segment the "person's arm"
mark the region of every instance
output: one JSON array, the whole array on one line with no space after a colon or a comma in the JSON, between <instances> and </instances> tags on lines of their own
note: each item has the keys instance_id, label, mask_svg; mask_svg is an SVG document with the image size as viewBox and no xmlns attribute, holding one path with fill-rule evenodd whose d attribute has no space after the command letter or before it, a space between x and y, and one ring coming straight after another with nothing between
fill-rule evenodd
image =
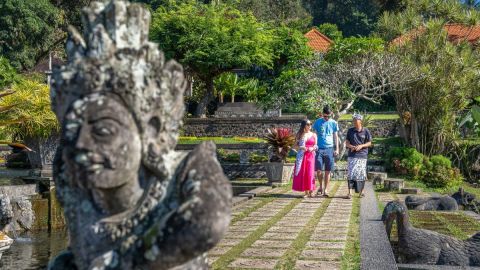
<instances>
[{"instance_id":1,"label":"person's arm","mask_svg":"<svg viewBox=\"0 0 480 270\"><path fill-rule=\"evenodd\" d=\"M317 137L316 133L312 133L314 134L312 135L314 138L314 146L309 148L308 150L311 152L313 152L317 150L318 149L317 142Z\"/></svg>"},{"instance_id":2,"label":"person's arm","mask_svg":"<svg viewBox=\"0 0 480 270\"><path fill-rule=\"evenodd\" d=\"M371 135L369 131L367 129L366 132L366 138L365 143L357 146L357 151L362 149L365 148L371 147L372 144L371 139Z\"/></svg>"},{"instance_id":3,"label":"person's arm","mask_svg":"<svg viewBox=\"0 0 480 270\"><path fill-rule=\"evenodd\" d=\"M334 156L339 155L340 148L339 147L339 138L338 133L339 129L338 127L338 123L335 123L335 127L334 136L335 144L336 148L335 146Z\"/></svg>"}]
</instances>

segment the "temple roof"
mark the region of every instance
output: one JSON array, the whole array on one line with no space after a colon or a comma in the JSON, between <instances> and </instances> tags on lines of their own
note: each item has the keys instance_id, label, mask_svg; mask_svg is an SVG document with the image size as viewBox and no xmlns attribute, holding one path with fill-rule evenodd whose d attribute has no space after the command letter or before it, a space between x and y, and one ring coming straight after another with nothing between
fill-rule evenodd
<instances>
[{"instance_id":1,"label":"temple roof","mask_svg":"<svg viewBox=\"0 0 480 270\"><path fill-rule=\"evenodd\" d=\"M316 52L319 52L326 53L330 47L333 43L334 42L315 28L312 28L311 30L304 35L308 40L307 45L311 48Z\"/></svg>"}]
</instances>

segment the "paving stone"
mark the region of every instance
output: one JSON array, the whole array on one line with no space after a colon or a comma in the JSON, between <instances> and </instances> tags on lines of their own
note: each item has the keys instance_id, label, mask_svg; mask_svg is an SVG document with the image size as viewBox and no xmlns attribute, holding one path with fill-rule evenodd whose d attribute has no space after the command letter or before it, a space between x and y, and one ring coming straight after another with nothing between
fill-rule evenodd
<instances>
[{"instance_id":1,"label":"paving stone","mask_svg":"<svg viewBox=\"0 0 480 270\"><path fill-rule=\"evenodd\" d=\"M257 213L257 211L252 213L247 217L272 217L278 214L280 212L278 211L258 211Z\"/></svg>"},{"instance_id":2,"label":"paving stone","mask_svg":"<svg viewBox=\"0 0 480 270\"><path fill-rule=\"evenodd\" d=\"M326 250L316 249L307 249L309 250L304 250L300 256L306 259L315 259L333 261L340 260L343 254L343 251Z\"/></svg>"},{"instance_id":3,"label":"paving stone","mask_svg":"<svg viewBox=\"0 0 480 270\"><path fill-rule=\"evenodd\" d=\"M306 243L306 248L315 249L339 249L343 250L345 247L345 242L322 242L314 241L310 241Z\"/></svg>"},{"instance_id":4,"label":"paving stone","mask_svg":"<svg viewBox=\"0 0 480 270\"><path fill-rule=\"evenodd\" d=\"M288 240L256 240L252 245L252 247L271 248L289 248L292 243L292 241Z\"/></svg>"},{"instance_id":5,"label":"paving stone","mask_svg":"<svg viewBox=\"0 0 480 270\"><path fill-rule=\"evenodd\" d=\"M299 260L296 262L295 269L298 270L307 270L311 269L322 270L340 270L341 268L341 264L336 262L313 261L306 260Z\"/></svg>"},{"instance_id":6,"label":"paving stone","mask_svg":"<svg viewBox=\"0 0 480 270\"><path fill-rule=\"evenodd\" d=\"M283 256L283 255L286 251L286 249L281 249L267 248L264 247L260 248L249 248L244 251L241 255L241 256L246 257L259 257L268 258L273 257L275 258Z\"/></svg>"},{"instance_id":7,"label":"paving stone","mask_svg":"<svg viewBox=\"0 0 480 270\"><path fill-rule=\"evenodd\" d=\"M313 234L311 237L312 240L321 241L346 241L347 237L347 234L325 234L321 233L323 234Z\"/></svg>"},{"instance_id":8,"label":"paving stone","mask_svg":"<svg viewBox=\"0 0 480 270\"><path fill-rule=\"evenodd\" d=\"M255 259L239 258L232 262L229 266L229 267L240 268L245 268L264 269L274 269L274 268L278 261L277 259Z\"/></svg>"},{"instance_id":9,"label":"paving stone","mask_svg":"<svg viewBox=\"0 0 480 270\"><path fill-rule=\"evenodd\" d=\"M245 231L231 231L233 232L228 232L225 234L225 238L234 239L238 239L238 238L242 239L247 237L247 236L251 234L251 232Z\"/></svg>"},{"instance_id":10,"label":"paving stone","mask_svg":"<svg viewBox=\"0 0 480 270\"><path fill-rule=\"evenodd\" d=\"M235 225L240 226L257 226L261 225L266 222L261 220L251 221L245 221L241 220L243 221L239 221L235 223Z\"/></svg>"},{"instance_id":11,"label":"paving stone","mask_svg":"<svg viewBox=\"0 0 480 270\"><path fill-rule=\"evenodd\" d=\"M219 242L218 246L234 246L240 243L243 239L224 239Z\"/></svg>"},{"instance_id":12,"label":"paving stone","mask_svg":"<svg viewBox=\"0 0 480 270\"><path fill-rule=\"evenodd\" d=\"M281 219L278 221L285 222L303 222L308 223L312 217L296 217L286 216Z\"/></svg>"},{"instance_id":13,"label":"paving stone","mask_svg":"<svg viewBox=\"0 0 480 270\"><path fill-rule=\"evenodd\" d=\"M280 221L274 224L277 226L294 227L303 227L307 225L308 221L309 220L301 221L285 220L287 221Z\"/></svg>"},{"instance_id":14,"label":"paving stone","mask_svg":"<svg viewBox=\"0 0 480 270\"><path fill-rule=\"evenodd\" d=\"M348 232L348 228L329 227L328 227L318 227L314 230L314 234L347 234Z\"/></svg>"},{"instance_id":15,"label":"paving stone","mask_svg":"<svg viewBox=\"0 0 480 270\"><path fill-rule=\"evenodd\" d=\"M210 256L211 255L216 256L220 256L224 254L229 250L231 249L231 247L225 246L216 246L218 247L214 247L212 250L208 251L208 255Z\"/></svg>"},{"instance_id":16,"label":"paving stone","mask_svg":"<svg viewBox=\"0 0 480 270\"><path fill-rule=\"evenodd\" d=\"M270 219L273 217L269 217L265 216L266 217L260 216L250 216L246 217L240 220L243 221L265 221Z\"/></svg>"},{"instance_id":17,"label":"paving stone","mask_svg":"<svg viewBox=\"0 0 480 270\"><path fill-rule=\"evenodd\" d=\"M228 228L228 231L239 231L252 232L259 228L256 226L239 226L233 225Z\"/></svg>"},{"instance_id":18,"label":"paving stone","mask_svg":"<svg viewBox=\"0 0 480 270\"><path fill-rule=\"evenodd\" d=\"M270 233L268 232L263 235L262 235L261 239L271 239L288 240L293 240L297 237L298 233Z\"/></svg>"},{"instance_id":19,"label":"paving stone","mask_svg":"<svg viewBox=\"0 0 480 270\"><path fill-rule=\"evenodd\" d=\"M269 227L268 232L275 232L292 233L297 233L301 231L304 227L299 226L297 227L290 227L278 226L274 226L270 228Z\"/></svg>"},{"instance_id":20,"label":"paving stone","mask_svg":"<svg viewBox=\"0 0 480 270\"><path fill-rule=\"evenodd\" d=\"M317 227L332 227L343 228L347 227L348 229L349 224L347 223L338 224L334 223L331 221L320 221L317 225Z\"/></svg>"}]
</instances>

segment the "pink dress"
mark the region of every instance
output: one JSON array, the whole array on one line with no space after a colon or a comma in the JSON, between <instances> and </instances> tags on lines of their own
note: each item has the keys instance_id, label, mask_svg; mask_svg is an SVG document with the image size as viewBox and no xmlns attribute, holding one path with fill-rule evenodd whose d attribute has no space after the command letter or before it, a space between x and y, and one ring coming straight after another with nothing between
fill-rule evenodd
<instances>
[{"instance_id":1,"label":"pink dress","mask_svg":"<svg viewBox=\"0 0 480 270\"><path fill-rule=\"evenodd\" d=\"M314 173L315 165L315 151L311 152L302 150L297 151L297 157L295 165L292 189L296 191L302 191L315 190L315 177ZM307 147L307 148L315 146L315 141L314 134L304 142L303 139L299 141L299 145Z\"/></svg>"}]
</instances>

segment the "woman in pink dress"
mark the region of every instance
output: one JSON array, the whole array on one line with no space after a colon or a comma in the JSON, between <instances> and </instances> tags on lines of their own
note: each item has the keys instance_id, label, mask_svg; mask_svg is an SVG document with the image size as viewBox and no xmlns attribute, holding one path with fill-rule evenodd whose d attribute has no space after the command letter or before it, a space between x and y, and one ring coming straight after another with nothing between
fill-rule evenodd
<instances>
[{"instance_id":1,"label":"woman in pink dress","mask_svg":"<svg viewBox=\"0 0 480 270\"><path fill-rule=\"evenodd\" d=\"M297 154L295 165L292 189L296 191L301 191L305 192L305 197L312 197L312 194L315 189L315 176L314 172L315 158L315 152L317 149L317 138L315 133L311 132L311 122L308 120L303 120L301 124L300 128L296 136L296 143L295 148L298 149Z\"/></svg>"}]
</instances>

